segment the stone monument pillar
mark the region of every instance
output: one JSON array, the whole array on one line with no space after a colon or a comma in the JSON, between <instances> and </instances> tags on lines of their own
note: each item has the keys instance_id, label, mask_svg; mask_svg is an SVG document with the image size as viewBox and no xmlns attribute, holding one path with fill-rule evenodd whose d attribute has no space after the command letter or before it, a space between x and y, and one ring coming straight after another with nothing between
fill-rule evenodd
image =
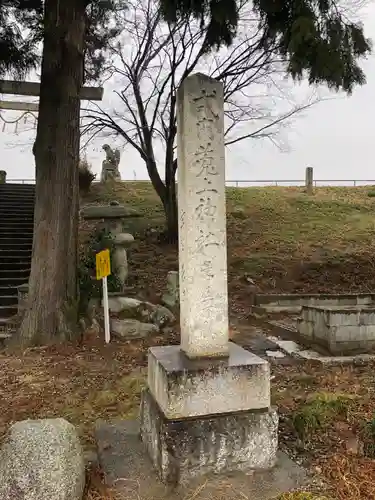
<instances>
[{"instance_id":1,"label":"stone monument pillar","mask_svg":"<svg viewBox=\"0 0 375 500\"><path fill-rule=\"evenodd\" d=\"M270 408L270 370L268 362L230 342L228 336L228 313L227 278L225 192L223 87L221 83L202 74L195 74L185 79L178 93L178 144L179 266L181 346L152 347L149 352L148 369L148 388L143 392L141 406L141 437L161 479L168 483L183 483L193 477L210 472L272 468L276 461L278 418L276 411Z\"/></svg>"},{"instance_id":2,"label":"stone monument pillar","mask_svg":"<svg viewBox=\"0 0 375 500\"><path fill-rule=\"evenodd\" d=\"M313 167L308 167L306 168L305 177L305 181L306 193L310 195L313 194Z\"/></svg>"}]
</instances>

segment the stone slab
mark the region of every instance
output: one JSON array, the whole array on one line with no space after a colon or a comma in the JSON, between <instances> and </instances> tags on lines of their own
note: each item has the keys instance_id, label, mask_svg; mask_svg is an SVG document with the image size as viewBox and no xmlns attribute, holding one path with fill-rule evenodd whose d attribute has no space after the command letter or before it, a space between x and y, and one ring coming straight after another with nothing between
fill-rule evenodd
<instances>
[{"instance_id":1,"label":"stone slab","mask_svg":"<svg viewBox=\"0 0 375 500\"><path fill-rule=\"evenodd\" d=\"M200 417L181 420L170 420L166 418L150 392L147 388L142 393L140 417L141 439L145 445L152 462L161 480L166 483L177 484L183 484L193 478L209 473L216 473L245 470L271 469L275 465L278 442L278 416L276 410L255 411L220 414L207 417Z\"/></svg>"},{"instance_id":2,"label":"stone slab","mask_svg":"<svg viewBox=\"0 0 375 500\"><path fill-rule=\"evenodd\" d=\"M171 487L162 483L157 477L142 443L139 438L139 421L119 421L115 423L98 422L95 431L100 465L104 473L104 478L107 485L115 491L114 497L125 498L129 500L185 500L190 497L196 500L237 500L241 498L255 500L271 500L286 492L303 486L307 478L305 470L294 463L283 453L278 453L276 465L270 470L230 473L232 474L208 475L196 479L181 487Z\"/></svg>"},{"instance_id":3,"label":"stone slab","mask_svg":"<svg viewBox=\"0 0 375 500\"><path fill-rule=\"evenodd\" d=\"M267 361L229 341L229 358L219 359L193 360L186 357L179 346L150 347L148 361L148 386L167 419L175 419L241 411L255 409L268 409L270 405L270 367Z\"/></svg>"},{"instance_id":4,"label":"stone slab","mask_svg":"<svg viewBox=\"0 0 375 500\"><path fill-rule=\"evenodd\" d=\"M302 306L335 306L339 307L343 306L370 305L374 305L375 299L375 294L352 294L347 294L256 294L254 301L254 306L268 313L276 313L280 312L297 313L301 311Z\"/></svg>"},{"instance_id":5,"label":"stone slab","mask_svg":"<svg viewBox=\"0 0 375 500\"><path fill-rule=\"evenodd\" d=\"M81 215L84 219L89 220L112 219L118 219L134 217L139 217L140 213L136 210L130 207L123 206L119 205L118 206L106 205L93 205L84 207L81 211Z\"/></svg>"},{"instance_id":6,"label":"stone slab","mask_svg":"<svg viewBox=\"0 0 375 500\"><path fill-rule=\"evenodd\" d=\"M268 337L274 342L279 345L282 351L286 352L295 359L300 360L315 361L323 364L332 366L346 364L361 365L375 361L375 355L365 354L356 355L338 356L325 355L316 351L309 349L307 349L303 346L295 342L275 337Z\"/></svg>"}]
</instances>

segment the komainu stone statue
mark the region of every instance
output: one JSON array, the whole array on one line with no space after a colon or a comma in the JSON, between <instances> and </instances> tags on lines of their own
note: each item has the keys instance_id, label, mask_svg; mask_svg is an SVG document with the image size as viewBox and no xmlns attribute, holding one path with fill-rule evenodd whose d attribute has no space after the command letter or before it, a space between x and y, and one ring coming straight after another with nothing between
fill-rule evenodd
<instances>
[{"instance_id":1,"label":"komainu stone statue","mask_svg":"<svg viewBox=\"0 0 375 500\"><path fill-rule=\"evenodd\" d=\"M109 180L113 180L117 181L121 180L121 176L119 171L120 153L119 149L113 150L108 144L104 144L102 148L106 154L106 159L102 162L101 182L105 182Z\"/></svg>"}]
</instances>

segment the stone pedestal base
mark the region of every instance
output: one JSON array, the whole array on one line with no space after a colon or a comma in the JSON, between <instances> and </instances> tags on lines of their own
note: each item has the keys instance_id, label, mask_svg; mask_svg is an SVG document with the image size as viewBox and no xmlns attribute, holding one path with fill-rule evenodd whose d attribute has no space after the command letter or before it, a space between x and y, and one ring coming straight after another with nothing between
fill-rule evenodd
<instances>
[{"instance_id":1,"label":"stone pedestal base","mask_svg":"<svg viewBox=\"0 0 375 500\"><path fill-rule=\"evenodd\" d=\"M140 418L141 418L141 439L145 445L152 462L162 481L175 484L181 484L193 478L204 474L231 471L270 469L275 465L278 440L278 418L276 410L255 410L175 420L167 419L149 390L145 390L142 395Z\"/></svg>"},{"instance_id":2,"label":"stone pedestal base","mask_svg":"<svg viewBox=\"0 0 375 500\"><path fill-rule=\"evenodd\" d=\"M166 418L173 420L195 417L252 410L264 410L270 408L270 367L267 361L229 341L228 350L229 358L191 360L182 352L180 346L167 346L153 347L149 349L148 364L148 387Z\"/></svg>"}]
</instances>

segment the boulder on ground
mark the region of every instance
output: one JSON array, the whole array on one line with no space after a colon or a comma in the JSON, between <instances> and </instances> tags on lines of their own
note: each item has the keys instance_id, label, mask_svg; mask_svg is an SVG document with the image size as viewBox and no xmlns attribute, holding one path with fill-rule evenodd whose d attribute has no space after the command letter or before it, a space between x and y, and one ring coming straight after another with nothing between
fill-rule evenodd
<instances>
[{"instance_id":1,"label":"boulder on ground","mask_svg":"<svg viewBox=\"0 0 375 500\"><path fill-rule=\"evenodd\" d=\"M152 324L148 323L143 323L137 320L131 319L111 319L111 330L114 335L123 339L134 339L145 338L152 335L159 333L159 329L157 325Z\"/></svg>"},{"instance_id":2,"label":"boulder on ground","mask_svg":"<svg viewBox=\"0 0 375 500\"><path fill-rule=\"evenodd\" d=\"M142 302L138 308L139 319L142 321L146 321L152 323L156 325L160 328L173 324L176 320L175 316L170 310L165 307L161 305L157 305L146 302Z\"/></svg>"},{"instance_id":3,"label":"boulder on ground","mask_svg":"<svg viewBox=\"0 0 375 500\"><path fill-rule=\"evenodd\" d=\"M108 305L109 303L109 308L110 312L115 313L119 313L124 311L129 313L133 313L137 308L141 302L137 299L120 296L109 296Z\"/></svg>"},{"instance_id":4,"label":"boulder on ground","mask_svg":"<svg viewBox=\"0 0 375 500\"><path fill-rule=\"evenodd\" d=\"M85 483L85 463L82 449L74 426L62 418L57 419L27 420L15 423L10 429L0 449L0 500L82 500Z\"/></svg>"},{"instance_id":5,"label":"boulder on ground","mask_svg":"<svg viewBox=\"0 0 375 500\"><path fill-rule=\"evenodd\" d=\"M121 319L133 319L138 320L144 323L151 323L161 328L175 323L176 319L174 315L170 310L163 306L158 304L153 304L149 302L145 302L137 299L118 296L109 298L109 307L110 311L120 315Z\"/></svg>"}]
</instances>

